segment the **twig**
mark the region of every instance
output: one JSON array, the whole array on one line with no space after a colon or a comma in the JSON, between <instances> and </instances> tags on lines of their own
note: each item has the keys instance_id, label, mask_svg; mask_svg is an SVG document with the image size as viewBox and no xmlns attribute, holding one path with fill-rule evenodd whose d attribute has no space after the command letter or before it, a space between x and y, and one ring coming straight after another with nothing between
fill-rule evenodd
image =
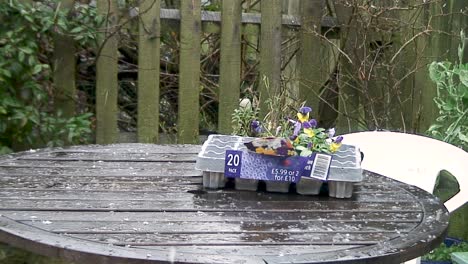
<instances>
[{"instance_id":1,"label":"twig","mask_svg":"<svg viewBox=\"0 0 468 264\"><path fill-rule=\"evenodd\" d=\"M427 30L422 31L415 35L401 46L397 52L394 55L391 59L389 63L389 64L393 63L396 58L406 47L407 46L417 38L422 35L424 34L428 34L427 35L431 32L433 32L433 30L425 29Z\"/></svg>"}]
</instances>

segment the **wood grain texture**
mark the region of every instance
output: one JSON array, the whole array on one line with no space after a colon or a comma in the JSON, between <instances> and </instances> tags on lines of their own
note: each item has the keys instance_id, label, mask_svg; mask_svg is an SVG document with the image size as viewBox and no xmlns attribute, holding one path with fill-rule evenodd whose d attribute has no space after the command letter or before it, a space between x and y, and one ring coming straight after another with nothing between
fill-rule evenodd
<instances>
[{"instance_id":1,"label":"wood grain texture","mask_svg":"<svg viewBox=\"0 0 468 264\"><path fill-rule=\"evenodd\" d=\"M116 27L118 23L118 9L116 0L97 0L97 9L99 14L106 18L104 25L99 36L98 55L96 65L96 142L99 144L108 144L116 142L118 129L117 126L117 119L118 111L117 107L118 81L117 75L118 71L118 39L116 31Z\"/></svg>"},{"instance_id":2,"label":"wood grain texture","mask_svg":"<svg viewBox=\"0 0 468 264\"><path fill-rule=\"evenodd\" d=\"M202 187L201 172L193 169L200 146L180 145L122 144L101 146L97 145L29 151L0 157L0 241L38 253L77 263L148 263L152 262L201 263L278 263L282 262L297 263L370 263L399 263L429 251L442 241L448 225L448 212L435 197L420 189L365 171L365 180L355 186L355 191L350 199L331 198L326 195L304 196L293 193L285 194L239 191L229 187L222 190L209 190Z\"/></svg>"},{"instance_id":3,"label":"wood grain texture","mask_svg":"<svg viewBox=\"0 0 468 264\"><path fill-rule=\"evenodd\" d=\"M55 108L63 114L63 117L70 118L75 116L76 89L75 80L76 69L75 48L75 42L72 37L62 34L54 34L53 77L55 89L54 93L55 103L54 101ZM58 8L63 9L60 11L69 12L73 10L74 0L65 0L67 1L62 1Z\"/></svg>"},{"instance_id":4,"label":"wood grain texture","mask_svg":"<svg viewBox=\"0 0 468 264\"><path fill-rule=\"evenodd\" d=\"M145 0L140 2L139 36L138 41L138 108L138 142L147 143L157 143L159 139L159 97L160 93L159 89L160 61L160 33L161 29L160 16L160 0Z\"/></svg>"},{"instance_id":5,"label":"wood grain texture","mask_svg":"<svg viewBox=\"0 0 468 264\"><path fill-rule=\"evenodd\" d=\"M177 127L179 143L198 143L199 125L199 117L200 76L201 22L201 15L200 0L195 0L191 1L181 1L180 45L180 61L179 65L180 71L179 83L178 114L178 123Z\"/></svg>"},{"instance_id":6,"label":"wood grain texture","mask_svg":"<svg viewBox=\"0 0 468 264\"><path fill-rule=\"evenodd\" d=\"M281 31L282 25L281 20L282 16L281 11L281 0L262 0L261 3L262 14L261 21L260 48L259 97L259 115L261 120L270 112L270 106L268 100L271 100L270 104L280 99L281 77L281 46L282 40ZM278 109L271 109L273 111Z\"/></svg>"},{"instance_id":7,"label":"wood grain texture","mask_svg":"<svg viewBox=\"0 0 468 264\"><path fill-rule=\"evenodd\" d=\"M221 133L228 134L232 133L232 115L239 104L241 77L241 11L241 0L236 0L234 1L223 1L222 6L221 35L221 46L220 51L221 55L220 62L219 100L218 127L218 131Z\"/></svg>"},{"instance_id":8,"label":"wood grain texture","mask_svg":"<svg viewBox=\"0 0 468 264\"><path fill-rule=\"evenodd\" d=\"M300 82L299 89L299 101L306 101L306 105L318 110L319 109L320 95L320 90L322 85L323 77L328 75L328 67L322 52L323 52L323 41L320 37L321 33L321 22L323 13L324 1L320 0L302 0L300 4L302 25L300 31L300 43L301 47L299 53L299 78Z\"/></svg>"}]
</instances>

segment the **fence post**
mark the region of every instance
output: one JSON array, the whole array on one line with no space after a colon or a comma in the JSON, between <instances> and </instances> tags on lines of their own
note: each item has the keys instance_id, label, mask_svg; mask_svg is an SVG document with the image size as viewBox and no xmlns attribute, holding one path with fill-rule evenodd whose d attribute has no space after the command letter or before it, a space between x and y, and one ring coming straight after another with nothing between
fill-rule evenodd
<instances>
[{"instance_id":1,"label":"fence post","mask_svg":"<svg viewBox=\"0 0 468 264\"><path fill-rule=\"evenodd\" d=\"M118 133L117 122L117 116L118 112L117 105L118 83L118 79L117 75L118 71L118 55L117 51L118 47L118 39L116 33L116 29L118 17L117 0L97 0L97 6L98 12L106 18L102 32L99 36L99 41L97 61L96 78L96 143L101 144L107 144L116 142Z\"/></svg>"},{"instance_id":2,"label":"fence post","mask_svg":"<svg viewBox=\"0 0 468 264\"><path fill-rule=\"evenodd\" d=\"M76 66L75 57L75 46L73 38L69 36L59 34L55 34L54 37L53 73L53 77L55 89L55 101L54 103L57 110L61 111L64 117L69 118L75 115L76 106L75 102L76 98L75 73ZM60 8L68 11L73 8L74 0L65 0L60 2Z\"/></svg>"},{"instance_id":3,"label":"fence post","mask_svg":"<svg viewBox=\"0 0 468 264\"><path fill-rule=\"evenodd\" d=\"M337 120L337 130L342 134L358 130L362 107L360 104L360 95L358 90L355 85L356 83L353 68L354 61L349 61L344 56L340 56L341 69L340 73L341 77L339 83L339 112ZM358 34L356 26L356 20L353 16L353 8L348 6L343 2L337 3L335 5L336 12L340 29L340 41L342 42L340 45L345 51L352 55L354 54L350 52L354 47L357 47L358 38ZM356 56L361 55L362 51L361 49L356 49L356 55L350 58L357 60Z\"/></svg>"},{"instance_id":4,"label":"fence post","mask_svg":"<svg viewBox=\"0 0 468 264\"><path fill-rule=\"evenodd\" d=\"M218 131L221 133L228 134L232 132L231 115L238 105L238 100L240 95L241 61L241 14L242 16L241 0L234 0L230 1L223 1L222 6L221 33L221 47L219 93Z\"/></svg>"},{"instance_id":5,"label":"fence post","mask_svg":"<svg viewBox=\"0 0 468 264\"><path fill-rule=\"evenodd\" d=\"M301 0L301 23L300 38L301 48L299 58L299 80L300 78L299 99L302 101L306 101L306 105L310 106L314 111L318 111L319 107L320 97L319 99L321 85L323 79L322 74L324 71L328 72L328 66L323 62L321 51L322 42L319 36L321 33L321 24L323 9L323 0Z\"/></svg>"},{"instance_id":6,"label":"fence post","mask_svg":"<svg viewBox=\"0 0 468 264\"><path fill-rule=\"evenodd\" d=\"M201 24L201 5L200 0L193 0L191 1L181 1L180 42L180 64L178 114L178 143L198 143L199 125L199 116L200 72Z\"/></svg>"},{"instance_id":7,"label":"fence post","mask_svg":"<svg viewBox=\"0 0 468 264\"><path fill-rule=\"evenodd\" d=\"M159 140L159 98L160 94L159 89L160 61L160 0L142 0L139 7L140 17L139 23L138 70L138 142L147 143L157 143Z\"/></svg>"},{"instance_id":8,"label":"fence post","mask_svg":"<svg viewBox=\"0 0 468 264\"><path fill-rule=\"evenodd\" d=\"M287 65L283 66L284 68L283 72L285 88L287 90L287 94L289 98L288 104L295 105L292 103L296 103L300 97L299 96L299 91L298 64L299 60L297 54L299 50L300 44L296 42L290 40L294 39L297 35L296 31L288 30L286 34L289 39L288 42L287 47L284 48L285 58L288 63ZM288 6L287 10L288 14L296 17L300 17L300 4L301 0L288 0Z\"/></svg>"},{"instance_id":9,"label":"fence post","mask_svg":"<svg viewBox=\"0 0 468 264\"><path fill-rule=\"evenodd\" d=\"M262 119L268 112L268 108L267 99L274 99L274 97L279 95L281 80L281 48L282 6L280 0L261 0L261 20L260 53L260 75L259 94L260 118ZM269 84L265 83L266 80Z\"/></svg>"}]
</instances>

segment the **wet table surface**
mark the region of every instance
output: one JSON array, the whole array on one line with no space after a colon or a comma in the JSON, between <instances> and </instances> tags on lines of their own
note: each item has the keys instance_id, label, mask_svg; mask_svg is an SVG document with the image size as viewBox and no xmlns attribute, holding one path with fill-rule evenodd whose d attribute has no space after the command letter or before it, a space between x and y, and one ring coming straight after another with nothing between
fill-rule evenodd
<instances>
[{"instance_id":1,"label":"wet table surface","mask_svg":"<svg viewBox=\"0 0 468 264\"><path fill-rule=\"evenodd\" d=\"M440 244L445 236L448 224L448 211L434 196L420 189L365 171L364 181L355 186L352 199L331 198L326 195L308 196L259 192L239 191L229 188L222 190L203 190L201 172L194 169L196 156L201 146L187 145L117 144L103 146L94 145L29 151L0 157L0 241L48 256L57 257L76 263L144 263L149 262L268 263L398 263L422 255Z\"/></svg>"}]
</instances>

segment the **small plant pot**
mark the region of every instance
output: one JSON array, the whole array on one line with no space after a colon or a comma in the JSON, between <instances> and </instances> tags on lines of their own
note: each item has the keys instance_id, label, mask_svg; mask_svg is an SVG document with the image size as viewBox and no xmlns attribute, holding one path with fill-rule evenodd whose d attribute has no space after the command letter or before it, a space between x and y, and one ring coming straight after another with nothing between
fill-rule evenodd
<instances>
[{"instance_id":1,"label":"small plant pot","mask_svg":"<svg viewBox=\"0 0 468 264\"><path fill-rule=\"evenodd\" d=\"M328 183L329 191L329 195L330 197L341 198L349 198L352 196L354 183L353 182L335 181L329 181Z\"/></svg>"},{"instance_id":2,"label":"small plant pot","mask_svg":"<svg viewBox=\"0 0 468 264\"><path fill-rule=\"evenodd\" d=\"M300 181L296 184L296 189L297 193L304 195L317 195L320 193L321 187L323 183L322 181L317 179L306 177L301 177Z\"/></svg>"},{"instance_id":3,"label":"small plant pot","mask_svg":"<svg viewBox=\"0 0 468 264\"><path fill-rule=\"evenodd\" d=\"M238 190L243 190L256 191L258 186L258 180L250 179L235 178L235 189Z\"/></svg>"},{"instance_id":4,"label":"small plant pot","mask_svg":"<svg viewBox=\"0 0 468 264\"><path fill-rule=\"evenodd\" d=\"M224 173L219 172L215 172L203 171L203 186L206 188L214 189L223 188L225 187L225 184L226 180L224 176Z\"/></svg>"},{"instance_id":5,"label":"small plant pot","mask_svg":"<svg viewBox=\"0 0 468 264\"><path fill-rule=\"evenodd\" d=\"M290 182L272 181L267 181L265 182L266 186L266 190L269 192L275 192L284 193L288 193L289 191Z\"/></svg>"}]
</instances>

